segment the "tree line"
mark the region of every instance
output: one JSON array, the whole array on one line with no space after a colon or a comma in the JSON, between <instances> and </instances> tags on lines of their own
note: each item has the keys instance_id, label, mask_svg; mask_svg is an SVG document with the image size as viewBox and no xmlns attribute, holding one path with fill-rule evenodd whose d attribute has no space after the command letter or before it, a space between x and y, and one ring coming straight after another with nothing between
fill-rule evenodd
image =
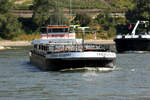
<instances>
[{"instance_id":1,"label":"tree line","mask_svg":"<svg viewBox=\"0 0 150 100\"><path fill-rule=\"evenodd\" d=\"M124 11L128 9L128 8L132 8L133 6L132 0L56 0L54 1L59 1L58 4L61 7L70 8L70 4L69 6L70 2L71 4L72 9L105 9L109 7L111 7L111 9L121 11L119 10ZM32 7L32 3L35 1L33 0L28 0L26 1L21 4L19 4L15 5L15 9L29 9L31 10L33 6ZM18 0L10 0L13 2L20 1Z\"/></svg>"},{"instance_id":2,"label":"tree line","mask_svg":"<svg viewBox=\"0 0 150 100\"><path fill-rule=\"evenodd\" d=\"M12 10L16 9L15 8L15 5L9 0L0 0L0 38L5 39L10 39L10 40L20 35L27 34L40 33L40 28L47 25L52 24L50 25L65 24L67 25L72 24L78 24L81 26L89 26L90 30L94 30L98 31L98 35L106 35L105 38L112 37L117 34L121 33L124 34L129 32L128 26L130 23L134 23L138 20L146 20L150 21L150 1L148 0L128 0L126 1L133 2L129 5L124 5L127 4L124 0L120 0L118 1L126 3L123 5L115 5L115 3L109 2L112 0L106 0L109 5L113 5L118 6L115 8L119 9L124 8L125 13L125 17L119 17L111 16L111 12L113 12L113 8L112 10L111 7L107 7L107 8L102 10L96 17L92 19L86 12L73 12L76 16L71 20L67 18L66 17L63 12L64 7L54 0L34 0L32 10L33 10L33 14L32 18L25 18L17 17L12 14ZM55 12L53 14L49 12L52 8ZM85 2L90 2L93 0L85 0Z\"/></svg>"}]
</instances>

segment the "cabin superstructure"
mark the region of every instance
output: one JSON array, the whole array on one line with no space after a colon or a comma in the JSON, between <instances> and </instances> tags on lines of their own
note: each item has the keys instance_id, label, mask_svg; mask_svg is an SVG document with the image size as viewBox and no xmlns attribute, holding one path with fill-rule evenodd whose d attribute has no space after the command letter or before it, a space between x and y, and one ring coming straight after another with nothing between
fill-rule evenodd
<instances>
[{"instance_id":1,"label":"cabin superstructure","mask_svg":"<svg viewBox=\"0 0 150 100\"><path fill-rule=\"evenodd\" d=\"M76 35L75 37L75 33L73 29L74 28L68 27L70 26L60 25L62 26L58 25L60 26L56 25L50 25L46 27L42 27L41 32L42 32L41 35L41 39L75 39Z\"/></svg>"},{"instance_id":2,"label":"cabin superstructure","mask_svg":"<svg viewBox=\"0 0 150 100\"><path fill-rule=\"evenodd\" d=\"M36 46L42 45L49 44L47 45L54 44L52 45L57 44L55 45L62 44L60 45L64 44L66 45L67 44L71 44L76 45L74 44L80 45L82 43L82 39L76 39L76 37L74 29L75 25L70 26L62 25L49 25L46 27L42 27L41 30L41 38L36 40L34 40L32 41L33 45L38 45Z\"/></svg>"}]
</instances>

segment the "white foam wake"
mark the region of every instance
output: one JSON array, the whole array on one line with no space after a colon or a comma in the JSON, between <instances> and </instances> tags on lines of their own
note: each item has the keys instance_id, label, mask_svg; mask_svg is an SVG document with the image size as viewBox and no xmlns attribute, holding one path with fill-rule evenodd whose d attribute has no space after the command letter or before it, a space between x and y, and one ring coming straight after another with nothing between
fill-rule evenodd
<instances>
[{"instance_id":1,"label":"white foam wake","mask_svg":"<svg viewBox=\"0 0 150 100\"><path fill-rule=\"evenodd\" d=\"M85 72L83 71L94 72L104 72L111 71L115 70L116 67L115 66L111 68L107 67L87 67L79 68L75 68L65 69L61 70L62 72L65 71L74 71L72 72L78 71L76 72L80 71L83 72L81 71Z\"/></svg>"}]
</instances>

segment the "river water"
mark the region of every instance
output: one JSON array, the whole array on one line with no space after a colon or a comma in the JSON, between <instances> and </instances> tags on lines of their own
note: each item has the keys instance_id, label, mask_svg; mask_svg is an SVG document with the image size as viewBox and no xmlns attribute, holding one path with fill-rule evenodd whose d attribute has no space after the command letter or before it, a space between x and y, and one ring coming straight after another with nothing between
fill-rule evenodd
<instances>
[{"instance_id":1,"label":"river water","mask_svg":"<svg viewBox=\"0 0 150 100\"><path fill-rule=\"evenodd\" d=\"M150 100L150 53L140 54L117 54L117 66L115 70L108 72L100 72L88 71L80 72L82 71L64 72L48 72L42 71L35 67L29 64L28 52L30 48L28 47L20 47L13 50L8 50L0 51L0 100Z\"/></svg>"}]
</instances>

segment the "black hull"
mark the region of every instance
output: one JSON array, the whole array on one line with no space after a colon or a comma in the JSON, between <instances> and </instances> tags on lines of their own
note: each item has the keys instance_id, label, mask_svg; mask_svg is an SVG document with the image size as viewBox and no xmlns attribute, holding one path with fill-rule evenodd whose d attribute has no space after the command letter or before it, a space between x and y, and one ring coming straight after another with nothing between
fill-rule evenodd
<instances>
[{"instance_id":1,"label":"black hull","mask_svg":"<svg viewBox=\"0 0 150 100\"><path fill-rule=\"evenodd\" d=\"M47 59L43 56L32 53L30 56L30 60L31 64L38 66L39 68L43 70L56 71L64 69L75 68L91 67L98 67L113 68L115 67L115 59L106 59L108 58L102 59L81 59L83 60L79 59L73 59L75 60L66 59Z\"/></svg>"},{"instance_id":2,"label":"black hull","mask_svg":"<svg viewBox=\"0 0 150 100\"><path fill-rule=\"evenodd\" d=\"M128 38L130 39L126 38L122 39L123 38L119 39L116 39L114 40L116 44L116 49L118 53L120 53L128 51L150 51L150 39L144 38L134 38L136 39L132 38Z\"/></svg>"}]
</instances>

